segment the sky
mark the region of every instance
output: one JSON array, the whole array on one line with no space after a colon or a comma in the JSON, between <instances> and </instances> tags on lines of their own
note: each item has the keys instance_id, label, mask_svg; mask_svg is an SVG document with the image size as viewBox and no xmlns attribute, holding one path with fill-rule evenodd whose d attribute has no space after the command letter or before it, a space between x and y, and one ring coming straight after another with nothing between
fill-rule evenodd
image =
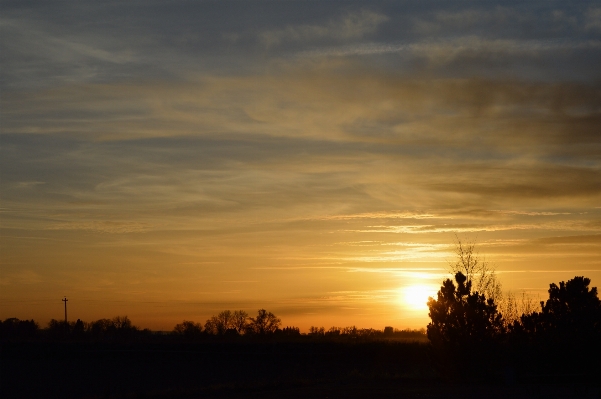
<instances>
[{"instance_id":1,"label":"sky","mask_svg":"<svg viewBox=\"0 0 601 399\"><path fill-rule=\"evenodd\" d=\"M180 1L79 1L1 1L0 6L0 318L36 319L41 325L64 316L62 297L68 296L69 319L95 320L124 314L143 329L170 330L184 319L202 322L222 310L271 311L281 318L283 326L336 326L422 328L428 324L426 301L447 277L456 239L476 242L480 257L494 266L505 291L544 301L549 284L584 275L597 287L601 284L601 7L597 1Z\"/></svg>"}]
</instances>

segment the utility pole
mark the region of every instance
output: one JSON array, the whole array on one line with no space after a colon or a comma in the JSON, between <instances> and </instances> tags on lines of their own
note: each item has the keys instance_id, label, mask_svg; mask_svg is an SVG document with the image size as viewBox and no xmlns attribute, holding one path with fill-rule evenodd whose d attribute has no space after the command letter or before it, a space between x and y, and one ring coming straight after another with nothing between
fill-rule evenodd
<instances>
[{"instance_id":1,"label":"utility pole","mask_svg":"<svg viewBox=\"0 0 601 399\"><path fill-rule=\"evenodd\" d=\"M66 295L62 301L64 302L65 310L65 322L66 326L68 322L67 315L67 304L68 298L67 300Z\"/></svg>"}]
</instances>

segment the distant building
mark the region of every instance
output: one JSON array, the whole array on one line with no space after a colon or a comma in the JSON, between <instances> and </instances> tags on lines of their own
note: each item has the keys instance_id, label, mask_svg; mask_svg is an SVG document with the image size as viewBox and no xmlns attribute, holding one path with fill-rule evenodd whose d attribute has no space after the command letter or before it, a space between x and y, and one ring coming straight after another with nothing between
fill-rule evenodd
<instances>
[{"instance_id":1,"label":"distant building","mask_svg":"<svg viewBox=\"0 0 601 399\"><path fill-rule=\"evenodd\" d=\"M387 335L392 335L394 331L393 327L389 326L386 326L384 329L384 334Z\"/></svg>"}]
</instances>

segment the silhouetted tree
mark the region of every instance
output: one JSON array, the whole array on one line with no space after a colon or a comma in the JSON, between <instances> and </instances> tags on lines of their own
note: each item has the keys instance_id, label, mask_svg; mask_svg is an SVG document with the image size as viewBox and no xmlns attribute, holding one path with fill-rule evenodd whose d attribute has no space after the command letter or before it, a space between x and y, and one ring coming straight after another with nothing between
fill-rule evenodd
<instances>
[{"instance_id":1,"label":"silhouetted tree","mask_svg":"<svg viewBox=\"0 0 601 399\"><path fill-rule=\"evenodd\" d=\"M129 330L133 328L135 328L132 324L130 319L126 316L117 316L112 319L112 323L115 329L123 331L124 330Z\"/></svg>"},{"instance_id":2,"label":"silhouetted tree","mask_svg":"<svg viewBox=\"0 0 601 399\"><path fill-rule=\"evenodd\" d=\"M590 279L583 277L575 277L567 282L560 282L559 286L553 283L548 290L549 296L546 302L541 301L541 311L523 315L510 326L509 342L514 363L530 370L535 369L541 373L550 375L570 373L575 376L579 375L585 379L596 378L601 372L601 368L597 359L601 358L601 306L596 287L589 288Z\"/></svg>"},{"instance_id":3,"label":"silhouetted tree","mask_svg":"<svg viewBox=\"0 0 601 399\"><path fill-rule=\"evenodd\" d=\"M341 331L341 334L347 336L353 337L357 336L358 332L358 330L356 326L346 326L348 327L344 327Z\"/></svg>"},{"instance_id":4,"label":"silhouetted tree","mask_svg":"<svg viewBox=\"0 0 601 399\"><path fill-rule=\"evenodd\" d=\"M449 263L450 272L454 275L459 272L463 274L471 285L473 291L483 295L497 302L502 299L502 289L494 267L482 257L478 253L475 242L464 242L456 235L455 247L456 261Z\"/></svg>"},{"instance_id":5,"label":"silhouetted tree","mask_svg":"<svg viewBox=\"0 0 601 399\"><path fill-rule=\"evenodd\" d=\"M48 324L47 328L45 329L45 333L52 339L64 339L68 337L70 330L69 324L62 320L51 319Z\"/></svg>"},{"instance_id":6,"label":"silhouetted tree","mask_svg":"<svg viewBox=\"0 0 601 399\"><path fill-rule=\"evenodd\" d=\"M76 319L78 320L70 325L71 335L72 338L80 340L85 338L86 337L87 327L86 323L79 319Z\"/></svg>"},{"instance_id":7,"label":"silhouetted tree","mask_svg":"<svg viewBox=\"0 0 601 399\"><path fill-rule=\"evenodd\" d=\"M107 336L111 334L112 330L112 321L109 319L100 319L91 323L90 322L89 330L93 338L100 340Z\"/></svg>"},{"instance_id":8,"label":"silhouetted tree","mask_svg":"<svg viewBox=\"0 0 601 399\"><path fill-rule=\"evenodd\" d=\"M455 276L456 286L450 279L446 279L437 294L437 299L429 298L428 304L431 321L427 327L427 336L435 346L457 346L464 347L471 344L491 340L503 332L503 324L502 315L497 311L497 307L493 300L482 295L477 292L471 292L471 283L461 272L457 272Z\"/></svg>"},{"instance_id":9,"label":"silhouetted tree","mask_svg":"<svg viewBox=\"0 0 601 399\"><path fill-rule=\"evenodd\" d=\"M337 337L341 335L342 328L333 326L328 329L328 331L324 334L327 336L333 337Z\"/></svg>"},{"instance_id":10,"label":"silhouetted tree","mask_svg":"<svg viewBox=\"0 0 601 399\"><path fill-rule=\"evenodd\" d=\"M500 336L504 331L504 325L502 315L497 311L497 307L492 298L487 298L477 292L471 292L471 283L460 271L455 274L456 285L450 279L446 279L437 294L437 299L429 298L428 304L431 321L427 327L427 335L434 349L438 367L446 375L454 379L470 377L475 378L487 375L498 359L496 355Z\"/></svg>"},{"instance_id":11,"label":"silhouetted tree","mask_svg":"<svg viewBox=\"0 0 601 399\"><path fill-rule=\"evenodd\" d=\"M325 329L326 328L322 327L311 326L309 329L309 335L316 336L325 336Z\"/></svg>"},{"instance_id":12,"label":"silhouetted tree","mask_svg":"<svg viewBox=\"0 0 601 399\"><path fill-rule=\"evenodd\" d=\"M36 337L39 331L39 327L37 323L33 320L20 320L17 318L9 318L3 321L0 321L0 339L32 339Z\"/></svg>"},{"instance_id":13,"label":"silhouetted tree","mask_svg":"<svg viewBox=\"0 0 601 399\"><path fill-rule=\"evenodd\" d=\"M112 330L118 340L125 341L129 340L135 337L137 332L138 332L138 328L132 324L131 320L126 316L117 316L112 319Z\"/></svg>"},{"instance_id":14,"label":"silhouetted tree","mask_svg":"<svg viewBox=\"0 0 601 399\"><path fill-rule=\"evenodd\" d=\"M247 332L253 334L267 334L275 332L281 324L281 320L272 313L268 312L264 309L259 309L258 313L256 318L250 318L250 322L247 327Z\"/></svg>"},{"instance_id":15,"label":"silhouetted tree","mask_svg":"<svg viewBox=\"0 0 601 399\"><path fill-rule=\"evenodd\" d=\"M173 330L174 334L182 336L188 339L196 338L200 336L202 332L202 327L199 323L195 323L192 321L187 321L185 320L181 323L176 325Z\"/></svg>"},{"instance_id":16,"label":"silhouetted tree","mask_svg":"<svg viewBox=\"0 0 601 399\"><path fill-rule=\"evenodd\" d=\"M279 330L283 336L300 336L300 329L297 327L293 327L295 326L289 327L288 326L280 330Z\"/></svg>"},{"instance_id":17,"label":"silhouetted tree","mask_svg":"<svg viewBox=\"0 0 601 399\"><path fill-rule=\"evenodd\" d=\"M129 340L135 337L139 331L137 327L133 325L130 319L126 316L118 316L111 319L100 319L89 324L87 328L89 333L93 339L100 340Z\"/></svg>"},{"instance_id":18,"label":"silhouetted tree","mask_svg":"<svg viewBox=\"0 0 601 399\"><path fill-rule=\"evenodd\" d=\"M497 302L499 311L503 316L506 328L509 328L523 316L531 314L536 311L538 303L537 305L529 295L528 297L524 291L521 296L517 298L512 292L508 292L503 295L501 300Z\"/></svg>"},{"instance_id":19,"label":"silhouetted tree","mask_svg":"<svg viewBox=\"0 0 601 399\"><path fill-rule=\"evenodd\" d=\"M242 334L246 329L247 324L247 320L249 316L247 312L243 310L239 310L233 312L230 326L237 331L238 334Z\"/></svg>"},{"instance_id":20,"label":"silhouetted tree","mask_svg":"<svg viewBox=\"0 0 601 399\"><path fill-rule=\"evenodd\" d=\"M558 286L552 282L548 291L549 297L546 303L541 301L541 311L522 316L519 323L515 323L514 328L517 333L526 334L533 339L540 339L549 340L556 343L563 342L601 339L601 306L596 287L589 288L590 279L577 276L567 282L560 282Z\"/></svg>"},{"instance_id":21,"label":"silhouetted tree","mask_svg":"<svg viewBox=\"0 0 601 399\"><path fill-rule=\"evenodd\" d=\"M205 322L205 331L210 334L217 335L221 335L225 334L227 330L233 328L234 316L230 310L221 311L217 316L213 316Z\"/></svg>"}]
</instances>

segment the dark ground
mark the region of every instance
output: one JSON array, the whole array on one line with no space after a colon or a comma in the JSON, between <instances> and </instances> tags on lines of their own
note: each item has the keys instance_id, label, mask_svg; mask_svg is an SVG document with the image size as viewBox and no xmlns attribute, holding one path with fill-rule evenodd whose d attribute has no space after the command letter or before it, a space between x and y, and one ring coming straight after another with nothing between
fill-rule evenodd
<instances>
[{"instance_id":1,"label":"dark ground","mask_svg":"<svg viewBox=\"0 0 601 399\"><path fill-rule=\"evenodd\" d=\"M574 376L565 370L552 376L517 376L510 370L470 384L452 382L440 375L431 364L429 347L424 344L380 341L370 342L290 342L238 341L225 342L167 343L139 343L133 344L57 342L3 343L1 347L1 397L8 398L272 398L544 398L601 398L601 378Z\"/></svg>"}]
</instances>

